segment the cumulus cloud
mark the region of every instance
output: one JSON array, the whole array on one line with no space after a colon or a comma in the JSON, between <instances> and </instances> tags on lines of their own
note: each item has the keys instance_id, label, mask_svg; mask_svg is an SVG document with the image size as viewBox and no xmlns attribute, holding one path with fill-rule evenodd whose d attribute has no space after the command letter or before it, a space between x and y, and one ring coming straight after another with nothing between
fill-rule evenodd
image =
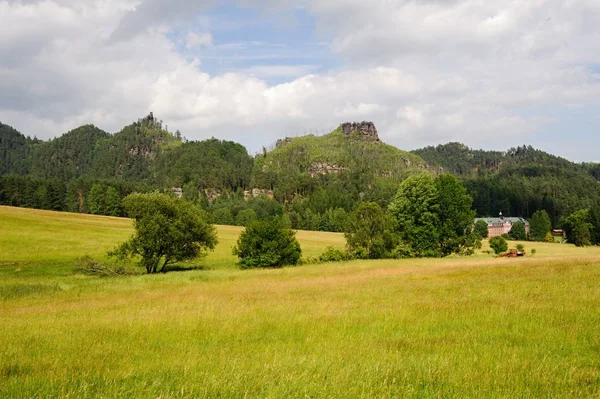
<instances>
[{"instance_id":1,"label":"cumulus cloud","mask_svg":"<svg viewBox=\"0 0 600 399\"><path fill-rule=\"evenodd\" d=\"M150 111L192 140L214 136L237 140L254 150L287 134L315 130L324 131L346 120L374 120L384 140L405 149L457 139L473 146L501 148L522 143L546 127L561 121L556 109L590 109L600 105L600 82L597 76L600 63L600 7L596 1L567 2L552 0L508 1L492 2L355 0L252 2L253 7L301 7L315 17L316 32L340 61L340 67L320 73L317 65L257 64L235 70L228 68L210 75L203 68L202 48L235 46L236 42L223 44L210 30L193 25L200 18L209 18L213 1L190 2L181 0L93 0L82 2L72 0L0 1L0 119L29 134L44 138L55 136L84 123L93 123L112 132ZM174 28L184 32L181 42L173 42L171 34ZM267 83L275 76L284 83Z\"/></svg>"}]
</instances>

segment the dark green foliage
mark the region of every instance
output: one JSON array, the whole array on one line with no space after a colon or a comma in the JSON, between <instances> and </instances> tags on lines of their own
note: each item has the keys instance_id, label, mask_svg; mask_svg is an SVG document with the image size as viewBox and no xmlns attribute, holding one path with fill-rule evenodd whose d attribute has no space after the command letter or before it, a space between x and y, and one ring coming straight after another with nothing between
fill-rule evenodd
<instances>
[{"instance_id":1,"label":"dark green foliage","mask_svg":"<svg viewBox=\"0 0 600 399\"><path fill-rule=\"evenodd\" d=\"M96 183L92 185L92 186L88 194L87 203L90 213L95 214L111 216L119 216L122 214L121 199L119 194L115 188L106 184Z\"/></svg>"},{"instance_id":2,"label":"dark green foliage","mask_svg":"<svg viewBox=\"0 0 600 399\"><path fill-rule=\"evenodd\" d=\"M485 239L483 238L488 238L489 234L488 223L483 220L479 220L475 223L474 228L474 233L478 235L480 238Z\"/></svg>"},{"instance_id":3,"label":"dark green foliage","mask_svg":"<svg viewBox=\"0 0 600 399\"><path fill-rule=\"evenodd\" d=\"M296 265L300 259L301 255L301 249L299 244L295 237L295 232L285 225L281 220L277 218L269 221L265 221L257 220L250 222L240 236L235 247L233 249L233 254L238 256L241 268L278 267L289 265Z\"/></svg>"},{"instance_id":4,"label":"dark green foliage","mask_svg":"<svg viewBox=\"0 0 600 399\"><path fill-rule=\"evenodd\" d=\"M437 191L438 217L439 224L437 228L441 255L446 256L455 253L460 253L462 249L467 243L467 233L471 228L475 214L472 208L472 198L467 192L463 184L455 177L451 175L444 174L439 176L435 181L435 186Z\"/></svg>"},{"instance_id":5,"label":"dark green foliage","mask_svg":"<svg viewBox=\"0 0 600 399\"><path fill-rule=\"evenodd\" d=\"M243 189L249 186L252 170L253 160L248 154L246 148L240 144L229 141L223 141L212 138L208 140L184 143L167 151L157 161L157 173L163 185L179 187L191 183L198 188L236 191L239 188Z\"/></svg>"},{"instance_id":6,"label":"dark green foliage","mask_svg":"<svg viewBox=\"0 0 600 399\"><path fill-rule=\"evenodd\" d=\"M234 225L234 216L229 208L222 207L216 209L212 211L212 217L211 219L212 223L219 225Z\"/></svg>"},{"instance_id":7,"label":"dark green foliage","mask_svg":"<svg viewBox=\"0 0 600 399\"><path fill-rule=\"evenodd\" d=\"M522 222L517 222L515 223L514 223L509 233L509 237L513 240L518 240L522 241L527 240L527 236L525 224Z\"/></svg>"},{"instance_id":8,"label":"dark green foliage","mask_svg":"<svg viewBox=\"0 0 600 399\"><path fill-rule=\"evenodd\" d=\"M489 244L492 249L496 255L498 255L508 250L508 244L505 238L501 236L495 236L497 237L493 237L489 240Z\"/></svg>"},{"instance_id":9,"label":"dark green foliage","mask_svg":"<svg viewBox=\"0 0 600 399\"><path fill-rule=\"evenodd\" d=\"M566 234L568 242L580 247L591 245L591 233L593 226L590 222L590 214L588 210L580 210L570 215L564 220L562 224Z\"/></svg>"},{"instance_id":10,"label":"dark green foliage","mask_svg":"<svg viewBox=\"0 0 600 399\"><path fill-rule=\"evenodd\" d=\"M104 141L109 140L111 135L92 125L84 125L65 134L59 137L46 142L41 142L32 146L31 150L30 167L30 173L36 177L45 178L56 178L65 181L83 176L92 174L97 175L98 170L92 169L96 158L97 145Z\"/></svg>"},{"instance_id":11,"label":"dark green foliage","mask_svg":"<svg viewBox=\"0 0 600 399\"><path fill-rule=\"evenodd\" d=\"M416 257L430 256L428 257L445 256L455 253L469 254L473 253L473 247L479 246L480 236L471 233L472 224L475 212L471 210L472 198L468 195L464 186L458 179L450 175L441 175L436 179L425 172L411 177L402 182L396 196L390 205L389 210L398 222L398 231L401 239L411 250Z\"/></svg>"},{"instance_id":12,"label":"dark green foliage","mask_svg":"<svg viewBox=\"0 0 600 399\"><path fill-rule=\"evenodd\" d=\"M431 165L442 167L447 172L455 174L465 181L468 190L474 200L474 208L480 217L497 215L500 211L507 215L529 218L538 210L545 210L554 224L574 211L591 207L593 203L599 199L599 194L596 188L596 165L579 165L528 146L513 148L505 152L472 150L458 142L434 147L429 147L413 152L422 157Z\"/></svg>"},{"instance_id":13,"label":"dark green foliage","mask_svg":"<svg viewBox=\"0 0 600 399\"><path fill-rule=\"evenodd\" d=\"M440 210L439 197L434 178L425 172L411 177L402 182L393 201L389 206L390 213L395 217L399 234L402 241L411 247L416 257L431 256L437 256L441 253L439 248L440 236L440 221L439 216Z\"/></svg>"},{"instance_id":14,"label":"dark green foliage","mask_svg":"<svg viewBox=\"0 0 600 399\"><path fill-rule=\"evenodd\" d=\"M358 207L351 215L347 227L345 235L349 251L357 258L377 259L395 257L394 251L398 241L394 231L395 225L394 219L389 215L383 212L381 208L378 204L370 202L363 202Z\"/></svg>"},{"instance_id":15,"label":"dark green foliage","mask_svg":"<svg viewBox=\"0 0 600 399\"><path fill-rule=\"evenodd\" d=\"M29 153L34 142L10 126L0 123L0 175L9 174L14 174L23 175L29 173L29 165L28 163Z\"/></svg>"},{"instance_id":16,"label":"dark green foliage","mask_svg":"<svg viewBox=\"0 0 600 399\"><path fill-rule=\"evenodd\" d=\"M235 224L239 226L243 226L245 227L251 222L258 219L255 211L252 209L243 209L238 212L238 213L236 217Z\"/></svg>"},{"instance_id":17,"label":"dark green foliage","mask_svg":"<svg viewBox=\"0 0 600 399\"><path fill-rule=\"evenodd\" d=\"M552 227L550 218L545 210L537 210L533 215L530 221L530 236L531 240L536 241L544 241L547 234L551 232Z\"/></svg>"},{"instance_id":18,"label":"dark green foliage","mask_svg":"<svg viewBox=\"0 0 600 399\"><path fill-rule=\"evenodd\" d=\"M592 245L600 245L600 200L590 208L589 212L589 216L588 220L591 226L590 236Z\"/></svg>"},{"instance_id":19,"label":"dark green foliage","mask_svg":"<svg viewBox=\"0 0 600 399\"><path fill-rule=\"evenodd\" d=\"M207 250L213 250L218 241L214 227L206 222L206 216L196 207L190 203L165 194L154 193L150 194L132 194L124 199L123 204L129 217L134 219L135 234L132 238L115 249L110 255L125 259L141 256L141 265L145 267L148 273L163 271L168 264L193 259L206 254Z\"/></svg>"}]
</instances>

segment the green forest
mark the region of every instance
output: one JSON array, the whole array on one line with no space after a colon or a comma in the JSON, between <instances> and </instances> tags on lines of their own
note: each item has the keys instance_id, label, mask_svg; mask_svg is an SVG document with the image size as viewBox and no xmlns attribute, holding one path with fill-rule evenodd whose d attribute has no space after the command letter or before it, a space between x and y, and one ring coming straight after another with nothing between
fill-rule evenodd
<instances>
[{"instance_id":1,"label":"green forest","mask_svg":"<svg viewBox=\"0 0 600 399\"><path fill-rule=\"evenodd\" d=\"M381 142L377 137L369 137L339 128L324 136L311 135L278 141L274 149L252 156L242 144L213 138L201 141L188 141L178 132L172 133L151 113L113 134L92 125L84 125L48 141L26 136L10 126L0 123L0 204L4 205L116 216L125 216L122 199L134 192L163 192L182 197L207 211L213 223L246 226L250 221L286 217L294 229L344 232L350 216L361 203L370 202L378 205L385 211L395 196L401 183L409 177L426 172L435 177L445 174L456 175L472 198L475 216L494 216L499 213L529 219L538 211L546 211L553 227L567 227L574 214L582 210L593 241L600 198L599 184L600 164L575 163L527 146L500 151L473 150L460 143L451 143L407 152Z\"/></svg>"}]
</instances>

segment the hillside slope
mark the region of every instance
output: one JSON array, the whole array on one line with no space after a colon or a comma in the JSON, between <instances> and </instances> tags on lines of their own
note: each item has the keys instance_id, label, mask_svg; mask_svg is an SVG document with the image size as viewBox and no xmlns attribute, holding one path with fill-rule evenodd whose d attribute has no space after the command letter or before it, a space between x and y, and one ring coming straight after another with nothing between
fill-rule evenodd
<instances>
[{"instance_id":1,"label":"hillside slope","mask_svg":"<svg viewBox=\"0 0 600 399\"><path fill-rule=\"evenodd\" d=\"M428 168L426 162L418 156L381 142L373 124L369 122L343 124L331 133L318 137L312 135L281 140L274 150L256 158L252 182L255 187L275 190L279 198L291 198L296 194L305 195L320 184L337 182L350 185L352 189L365 192L373 189L374 185L400 181L416 170Z\"/></svg>"}]
</instances>

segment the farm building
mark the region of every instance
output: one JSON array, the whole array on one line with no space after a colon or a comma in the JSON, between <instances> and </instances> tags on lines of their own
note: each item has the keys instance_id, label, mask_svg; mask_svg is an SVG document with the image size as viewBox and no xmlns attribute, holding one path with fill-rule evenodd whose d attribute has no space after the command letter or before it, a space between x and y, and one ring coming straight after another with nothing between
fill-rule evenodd
<instances>
[{"instance_id":1,"label":"farm building","mask_svg":"<svg viewBox=\"0 0 600 399\"><path fill-rule=\"evenodd\" d=\"M492 237L504 235L509 233L514 223L521 222L524 224L527 235L531 234L530 233L530 226L528 221L522 218L516 217L504 217L501 212L498 217L493 217L479 218L475 219L475 223L480 220L482 220L486 222L488 226L488 233L490 238Z\"/></svg>"}]
</instances>

